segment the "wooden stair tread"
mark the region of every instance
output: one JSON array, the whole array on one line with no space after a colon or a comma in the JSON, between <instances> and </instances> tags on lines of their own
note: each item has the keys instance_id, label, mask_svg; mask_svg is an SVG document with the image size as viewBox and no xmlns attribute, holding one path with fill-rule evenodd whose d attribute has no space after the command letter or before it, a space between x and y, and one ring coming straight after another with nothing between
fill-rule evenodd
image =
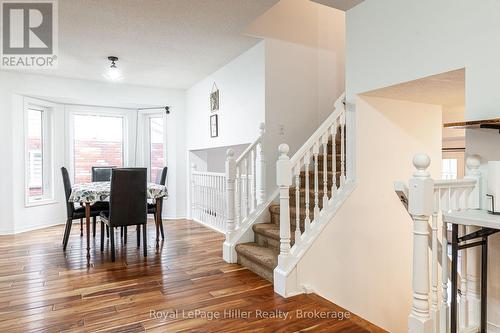
<instances>
[{"instance_id":1,"label":"wooden stair tread","mask_svg":"<svg viewBox=\"0 0 500 333\"><path fill-rule=\"evenodd\" d=\"M238 254L244 256L261 265L273 271L277 265L278 261L278 256L272 249L258 245L257 243L252 242L250 243L243 243L236 245L235 249Z\"/></svg>"}]
</instances>

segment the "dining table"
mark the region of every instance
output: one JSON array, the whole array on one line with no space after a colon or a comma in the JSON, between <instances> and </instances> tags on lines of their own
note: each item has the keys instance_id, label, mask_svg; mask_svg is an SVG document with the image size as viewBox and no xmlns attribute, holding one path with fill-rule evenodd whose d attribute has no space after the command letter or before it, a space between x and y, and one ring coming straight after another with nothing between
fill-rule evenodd
<instances>
[{"instance_id":1,"label":"dining table","mask_svg":"<svg viewBox=\"0 0 500 333\"><path fill-rule=\"evenodd\" d=\"M107 181L103 182L92 182L76 184L72 187L72 191L68 202L78 203L85 207L86 235L87 264L90 264L90 216L91 206L97 202L109 201L111 190L111 182ZM161 201L168 197L168 191L166 186L154 183L147 183L147 199L155 202L156 206L156 214L155 218L156 232L156 246L159 247L159 224L161 220L160 211Z\"/></svg>"}]
</instances>

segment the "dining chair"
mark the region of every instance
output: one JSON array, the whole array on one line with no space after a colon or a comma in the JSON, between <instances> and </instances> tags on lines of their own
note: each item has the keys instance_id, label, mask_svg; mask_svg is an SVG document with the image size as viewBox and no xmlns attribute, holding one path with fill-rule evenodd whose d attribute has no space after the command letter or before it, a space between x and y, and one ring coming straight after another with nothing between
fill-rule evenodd
<instances>
[{"instance_id":1,"label":"dining chair","mask_svg":"<svg viewBox=\"0 0 500 333\"><path fill-rule=\"evenodd\" d=\"M116 168L116 166L92 166L91 171L91 182L105 182L111 180L111 176L112 170ZM109 210L109 202L97 202L96 205L98 205L101 209L105 210ZM96 217L93 217L93 226L92 224L93 237L95 237L96 231ZM109 238L109 229L106 229L107 234Z\"/></svg>"},{"instance_id":2,"label":"dining chair","mask_svg":"<svg viewBox=\"0 0 500 333\"><path fill-rule=\"evenodd\" d=\"M112 171L110 194L110 207L109 211L100 213L101 223L101 251L104 251L104 225L108 226L110 230L111 258L114 263L115 260L115 228L135 225L139 229L138 233L140 233L140 228L142 225L143 235L143 248L144 256L147 256L147 168L119 168ZM138 242L138 248L141 243Z\"/></svg>"},{"instance_id":3,"label":"dining chair","mask_svg":"<svg viewBox=\"0 0 500 333\"><path fill-rule=\"evenodd\" d=\"M164 167L161 172L158 176L155 183L165 186L167 177L168 169L168 167ZM164 231L163 227L162 218L161 219L162 214L163 200L160 200L159 211L160 220L156 222L159 223L160 231L162 239L164 239ZM155 222L156 220L156 202L152 202L154 203L148 203L148 214L154 214Z\"/></svg>"},{"instance_id":4,"label":"dining chair","mask_svg":"<svg viewBox=\"0 0 500 333\"><path fill-rule=\"evenodd\" d=\"M70 196L72 191L72 188L70 179L69 174L66 168L62 166L61 171L62 175L65 194L67 213L67 217L65 229L63 237L63 249L66 250L72 226L73 220L80 219L81 222L85 217L85 207L78 207L76 208L74 203L69 201ZM90 216L93 217L99 216L102 208L100 206L93 204L90 209Z\"/></svg>"},{"instance_id":5,"label":"dining chair","mask_svg":"<svg viewBox=\"0 0 500 333\"><path fill-rule=\"evenodd\" d=\"M93 166L91 176L92 174L92 182L102 182L109 181L111 180L111 176L112 170L116 168L116 166Z\"/></svg>"}]
</instances>

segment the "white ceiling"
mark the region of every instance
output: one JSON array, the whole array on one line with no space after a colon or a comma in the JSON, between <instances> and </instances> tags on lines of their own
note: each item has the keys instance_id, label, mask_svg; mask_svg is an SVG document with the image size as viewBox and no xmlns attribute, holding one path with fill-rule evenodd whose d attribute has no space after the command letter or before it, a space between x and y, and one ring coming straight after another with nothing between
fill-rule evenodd
<instances>
[{"instance_id":1,"label":"white ceiling","mask_svg":"<svg viewBox=\"0 0 500 333\"><path fill-rule=\"evenodd\" d=\"M379 89L361 94L367 96L386 98L422 103L450 106L465 106L465 69L461 69L443 73Z\"/></svg>"},{"instance_id":2,"label":"white ceiling","mask_svg":"<svg viewBox=\"0 0 500 333\"><path fill-rule=\"evenodd\" d=\"M330 7L332 7L341 10L346 11L354 7L364 1L365 0L310 0Z\"/></svg>"},{"instance_id":3,"label":"white ceiling","mask_svg":"<svg viewBox=\"0 0 500 333\"><path fill-rule=\"evenodd\" d=\"M267 10L279 0L101 0L59 0L59 68L55 70L46 70L38 73L73 78L95 80L105 80L102 75L109 65L107 56L114 55L119 56L118 66L124 73L123 83L152 86L185 89L221 67L254 45L259 40L242 34L246 27Z\"/></svg>"}]
</instances>

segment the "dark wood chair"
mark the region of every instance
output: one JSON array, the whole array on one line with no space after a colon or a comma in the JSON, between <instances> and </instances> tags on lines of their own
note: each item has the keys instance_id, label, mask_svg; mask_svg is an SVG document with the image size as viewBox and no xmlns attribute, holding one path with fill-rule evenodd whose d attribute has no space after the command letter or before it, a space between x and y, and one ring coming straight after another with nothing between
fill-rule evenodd
<instances>
[{"instance_id":1,"label":"dark wood chair","mask_svg":"<svg viewBox=\"0 0 500 333\"><path fill-rule=\"evenodd\" d=\"M101 251L104 251L104 225L108 226L110 230L111 256L113 263L115 260L115 228L135 225L138 229L138 234L140 234L140 228L142 225L143 235L143 246L144 256L147 257L147 169L143 168L121 168L112 170L110 197L110 207L109 212L104 212L100 214L101 220ZM140 246L139 239L138 240L138 246ZM126 243L126 235L124 239Z\"/></svg>"},{"instance_id":2,"label":"dark wood chair","mask_svg":"<svg viewBox=\"0 0 500 333\"><path fill-rule=\"evenodd\" d=\"M160 231L162 239L164 239L164 232L162 220L161 215L162 214L163 200L160 201L159 210L159 214L160 218L159 221L156 221L157 214L156 213L156 202L150 203L148 203L148 214L154 214L155 221L159 224ZM166 183L167 175L168 171L168 167L164 167L161 173L162 174L158 174L158 178L156 179L156 183L161 185L165 185Z\"/></svg>"},{"instance_id":3,"label":"dark wood chair","mask_svg":"<svg viewBox=\"0 0 500 333\"><path fill-rule=\"evenodd\" d=\"M112 170L116 168L116 166L93 166L91 170L91 182L105 182L111 180L111 176ZM109 202L97 202L96 204L100 209L105 210L109 210ZM93 217L93 237L95 237L96 231L96 217ZM106 231L109 238L109 229L107 227ZM82 220L81 223L82 225Z\"/></svg>"},{"instance_id":4,"label":"dark wood chair","mask_svg":"<svg viewBox=\"0 0 500 333\"><path fill-rule=\"evenodd\" d=\"M92 169L92 182L101 182L110 181L111 179L112 170L116 168L116 166L93 166Z\"/></svg>"},{"instance_id":5,"label":"dark wood chair","mask_svg":"<svg viewBox=\"0 0 500 333\"><path fill-rule=\"evenodd\" d=\"M64 166L61 169L65 194L67 213L67 217L65 229L63 239L63 249L66 250L68 241L70 234L73 221L79 219L82 221L85 217L85 207L80 207L76 208L73 202L69 202L70 194L71 196L72 188L70 178L67 170ZM99 216L101 211L102 211L101 207L94 205L91 206L90 216L93 217Z\"/></svg>"}]
</instances>

